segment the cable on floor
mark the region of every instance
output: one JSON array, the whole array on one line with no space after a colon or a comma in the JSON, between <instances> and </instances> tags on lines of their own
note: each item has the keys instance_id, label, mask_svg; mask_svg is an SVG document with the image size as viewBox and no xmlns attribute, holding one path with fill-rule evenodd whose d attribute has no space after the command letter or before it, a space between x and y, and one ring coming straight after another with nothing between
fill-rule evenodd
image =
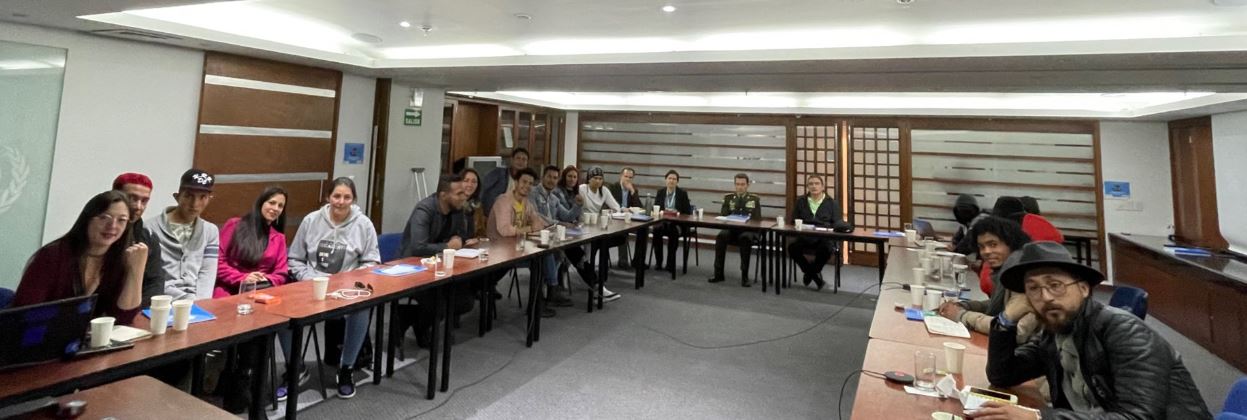
<instances>
[{"instance_id":1,"label":"cable on floor","mask_svg":"<svg viewBox=\"0 0 1247 420\"><path fill-rule=\"evenodd\" d=\"M864 294L874 288L879 287L885 284L902 284L895 282L885 282L869 286L859 292L847 303L827 317L819 321L808 327L793 333L778 337L758 340L748 342L716 346L708 346L691 343L667 333L646 325L637 324L642 327L653 332L663 336L685 346L701 350L713 350L744 347L759 344L773 342L798 336L813 330L818 327L835 318Z\"/></svg>"},{"instance_id":2,"label":"cable on floor","mask_svg":"<svg viewBox=\"0 0 1247 420\"><path fill-rule=\"evenodd\" d=\"M431 408L407 418L406 420L413 420L439 409L452 400L459 391L463 390L482 383L498 373L504 370L512 364L520 351L523 351L523 347L519 350L513 352L505 363L490 373L470 383L454 388L442 402Z\"/></svg>"},{"instance_id":3,"label":"cable on floor","mask_svg":"<svg viewBox=\"0 0 1247 420\"><path fill-rule=\"evenodd\" d=\"M837 413L838 419L844 419L843 411L842 411L844 392L850 379L856 375L861 374L879 379L885 379L885 375L881 373L863 369L859 369L849 373L844 380L840 389Z\"/></svg>"}]
</instances>

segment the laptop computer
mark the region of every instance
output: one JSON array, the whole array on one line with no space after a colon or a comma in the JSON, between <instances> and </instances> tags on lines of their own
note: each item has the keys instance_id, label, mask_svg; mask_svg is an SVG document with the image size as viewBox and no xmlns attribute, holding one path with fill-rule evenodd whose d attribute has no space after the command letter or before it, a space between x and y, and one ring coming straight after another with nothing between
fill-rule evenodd
<instances>
[{"instance_id":1,"label":"laptop computer","mask_svg":"<svg viewBox=\"0 0 1247 420\"><path fill-rule=\"evenodd\" d=\"M85 296L76 297L0 311L0 340L0 369L6 369L54 360L70 358L87 346L86 337L97 296L93 294Z\"/></svg>"},{"instance_id":2,"label":"laptop computer","mask_svg":"<svg viewBox=\"0 0 1247 420\"><path fill-rule=\"evenodd\" d=\"M914 219L913 226L917 233L920 238L936 238L936 233L931 223L925 220L921 219Z\"/></svg>"}]
</instances>

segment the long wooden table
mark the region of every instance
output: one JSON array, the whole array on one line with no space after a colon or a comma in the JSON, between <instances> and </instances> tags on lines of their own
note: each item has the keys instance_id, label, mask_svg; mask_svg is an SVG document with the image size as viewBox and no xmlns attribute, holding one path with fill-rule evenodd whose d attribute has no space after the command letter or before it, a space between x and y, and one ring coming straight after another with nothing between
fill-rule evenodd
<instances>
[{"instance_id":1,"label":"long wooden table","mask_svg":"<svg viewBox=\"0 0 1247 420\"><path fill-rule=\"evenodd\" d=\"M933 334L928 332L923 322L907 320L904 311L895 307L896 302L911 303L911 296L909 291L898 287L885 289L880 293L868 335L872 339L886 340L892 342L935 348L942 348L943 342L953 342L962 344L967 347L967 353L986 355L988 347L988 337L983 334L971 331L971 339Z\"/></svg>"},{"instance_id":2,"label":"long wooden table","mask_svg":"<svg viewBox=\"0 0 1247 420\"><path fill-rule=\"evenodd\" d=\"M62 395L76 390L94 387L140 374L156 367L250 340L259 336L273 334L289 325L289 318L259 310L249 315L237 315L236 306L244 297L232 296L219 299L198 300L195 304L216 316L216 320L192 324L185 332L174 331L171 327L165 334L136 342L133 348L107 353L82 357L65 362L56 362L4 372L0 387L0 407L47 396ZM253 397L250 412L251 418L263 418L262 399ZM256 380L251 382L253 395L260 395L262 380ZM148 320L140 315L135 321L141 329ZM256 367L262 371L264 360Z\"/></svg>"},{"instance_id":3,"label":"long wooden table","mask_svg":"<svg viewBox=\"0 0 1247 420\"><path fill-rule=\"evenodd\" d=\"M776 279L781 280L776 283L775 292L779 294L781 288L786 287L789 280L788 265L784 263L788 258L786 243L788 237L813 237L824 238L836 241L856 242L871 244L876 247L878 260L878 273L880 284L884 281L885 272L888 266L887 259L887 243L894 237L878 235L879 231L857 227L853 232L836 232L830 229L818 228L807 226L798 231L793 224L789 223L782 227L774 226L767 231L772 235L771 243L777 244L775 248L779 255L773 269L776 273ZM833 292L838 292L842 263L838 255L833 255L833 260L835 264L835 278L833 282Z\"/></svg>"},{"instance_id":4,"label":"long wooden table","mask_svg":"<svg viewBox=\"0 0 1247 420\"><path fill-rule=\"evenodd\" d=\"M726 230L755 232L759 234L759 247L761 252L755 256L763 277L760 282L765 293L768 283L770 268L774 263L769 250L772 245L769 241L769 230L775 226L774 220L764 219L753 219L743 222L735 222L717 219L711 216L704 216L700 218L691 214L684 214L676 216L665 216L660 219L662 222L691 227L701 227ZM673 279L676 278L675 264L670 264L670 273Z\"/></svg>"},{"instance_id":5,"label":"long wooden table","mask_svg":"<svg viewBox=\"0 0 1247 420\"><path fill-rule=\"evenodd\" d=\"M220 409L148 376L137 376L60 397L58 401L62 404L72 401L86 401L85 410L80 418L100 419L109 418L132 420L166 420L172 418L207 420L238 420L237 416ZM54 409L47 409L19 418L30 419L57 419Z\"/></svg>"}]
</instances>

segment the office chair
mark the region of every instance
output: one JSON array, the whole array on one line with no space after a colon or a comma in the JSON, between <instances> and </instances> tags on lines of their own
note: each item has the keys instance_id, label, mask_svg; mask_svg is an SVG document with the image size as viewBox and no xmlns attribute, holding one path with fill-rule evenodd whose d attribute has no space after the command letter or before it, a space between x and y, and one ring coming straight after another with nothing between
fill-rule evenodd
<instances>
[{"instance_id":1,"label":"office chair","mask_svg":"<svg viewBox=\"0 0 1247 420\"><path fill-rule=\"evenodd\" d=\"M1221 414L1217 416L1217 420L1235 419L1233 420L1247 419L1247 376L1235 382L1226 398L1224 406ZM1221 417L1229 415L1233 417Z\"/></svg>"},{"instance_id":2,"label":"office chair","mask_svg":"<svg viewBox=\"0 0 1247 420\"><path fill-rule=\"evenodd\" d=\"M1109 306L1125 310L1132 313L1141 319L1145 319L1148 311L1148 292L1139 288L1127 286L1117 286L1109 302Z\"/></svg>"},{"instance_id":3,"label":"office chair","mask_svg":"<svg viewBox=\"0 0 1247 420\"><path fill-rule=\"evenodd\" d=\"M12 290L7 288L0 288L0 309L5 309L9 307L14 299L16 293Z\"/></svg>"},{"instance_id":4,"label":"office chair","mask_svg":"<svg viewBox=\"0 0 1247 420\"><path fill-rule=\"evenodd\" d=\"M401 245L402 233L390 233L386 234L383 234L378 237L378 243L381 262L387 262L395 260L399 258L399 253L401 249Z\"/></svg>"}]
</instances>

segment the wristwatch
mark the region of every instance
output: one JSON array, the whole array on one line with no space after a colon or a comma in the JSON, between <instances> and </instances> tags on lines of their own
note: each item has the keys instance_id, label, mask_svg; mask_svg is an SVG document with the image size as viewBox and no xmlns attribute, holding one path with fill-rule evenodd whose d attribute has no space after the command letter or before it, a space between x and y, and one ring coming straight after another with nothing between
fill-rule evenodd
<instances>
[{"instance_id":1,"label":"wristwatch","mask_svg":"<svg viewBox=\"0 0 1247 420\"><path fill-rule=\"evenodd\" d=\"M1016 326L1016 322L1010 320L1005 316L1003 312L997 315L998 326L999 325L1006 328L1012 328Z\"/></svg>"}]
</instances>

